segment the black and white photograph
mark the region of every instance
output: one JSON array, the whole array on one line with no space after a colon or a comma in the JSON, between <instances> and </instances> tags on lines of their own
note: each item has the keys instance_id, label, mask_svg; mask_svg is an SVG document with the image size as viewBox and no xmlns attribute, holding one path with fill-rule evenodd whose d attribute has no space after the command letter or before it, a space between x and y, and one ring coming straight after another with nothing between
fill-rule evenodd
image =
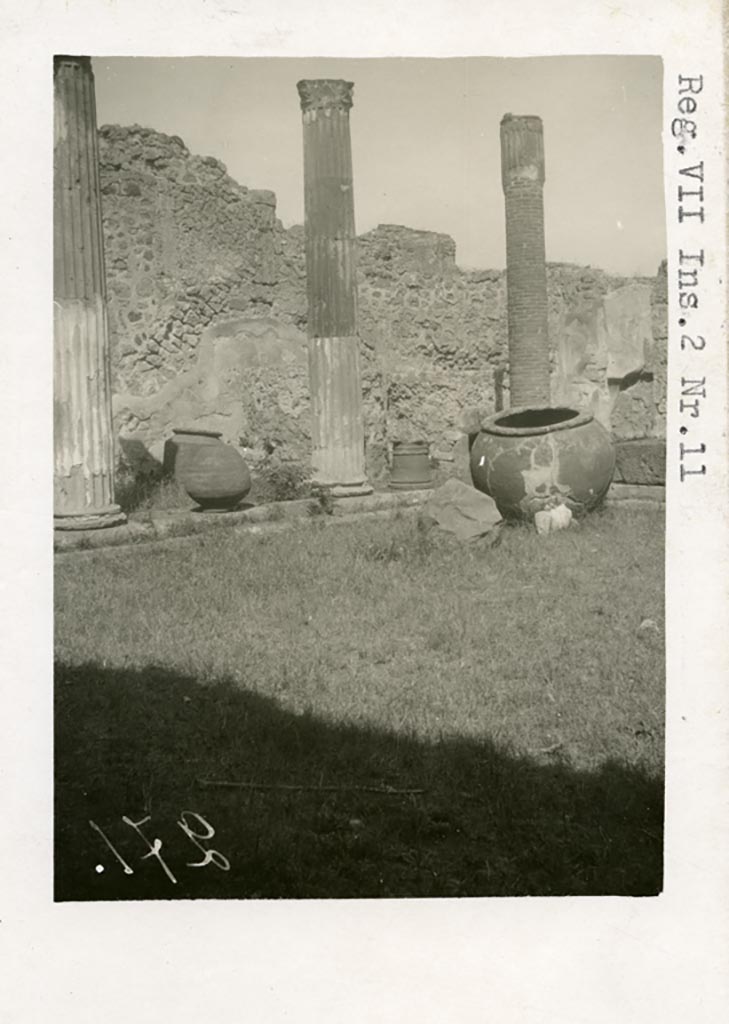
<instances>
[{"instance_id":1,"label":"black and white photograph","mask_svg":"<svg viewBox=\"0 0 729 1024\"><path fill-rule=\"evenodd\" d=\"M657 894L662 884L664 721L664 534L667 299L661 132L661 60L641 57L350 61L103 59L61 55L54 58L54 270L56 899L333 898Z\"/></svg>"},{"instance_id":2,"label":"black and white photograph","mask_svg":"<svg viewBox=\"0 0 729 1024\"><path fill-rule=\"evenodd\" d=\"M702 0L691 14L670 0L663 26L648 0L590 14L560 0L551 17L526 0L511 11L426 3L421 24L405 0L388 13L356 1L348 13L326 0L320 12L183 0L177 26L169 4L69 8L36 0L32 13L54 12L46 29L7 19L18 50L3 72L13 134L6 271L9 346L0 402L8 415L4 562L18 561L2 591L7 666L18 663L3 743L19 872L4 873L18 965L43 962L44 985L10 1002L10 1021L111 1019L389 1021L499 1018L534 1024L688 1019L710 1023L729 994L715 972L723 949L718 908L729 892L720 777L726 766L727 441L726 149L720 15ZM161 994L200 977L189 1007ZM453 993L452 1005L430 1003L427 986L437 978Z\"/></svg>"}]
</instances>

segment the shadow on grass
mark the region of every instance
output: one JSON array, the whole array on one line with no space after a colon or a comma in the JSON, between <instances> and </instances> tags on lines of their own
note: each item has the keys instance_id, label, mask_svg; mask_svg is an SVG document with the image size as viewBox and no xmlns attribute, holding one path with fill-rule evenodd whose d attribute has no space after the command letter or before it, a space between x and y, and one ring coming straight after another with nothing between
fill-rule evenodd
<instances>
[{"instance_id":1,"label":"shadow on grass","mask_svg":"<svg viewBox=\"0 0 729 1024\"><path fill-rule=\"evenodd\" d=\"M55 675L55 900L403 897L555 895L655 895L662 889L663 781L612 761L594 773L579 772L545 754L541 760L512 755L489 742L452 738L435 743L295 715L270 700L220 681L207 684L153 667L141 671L60 664ZM184 811L201 815L216 833L196 846L179 825ZM219 789L200 786L203 779L245 781L272 789ZM208 836L207 825L189 813L183 818L191 831ZM424 790L418 794L367 793L356 787ZM228 859L229 871L218 857L199 868L209 848ZM143 837L162 844L157 857ZM298 791L282 789L284 785L313 787Z\"/></svg>"}]
</instances>

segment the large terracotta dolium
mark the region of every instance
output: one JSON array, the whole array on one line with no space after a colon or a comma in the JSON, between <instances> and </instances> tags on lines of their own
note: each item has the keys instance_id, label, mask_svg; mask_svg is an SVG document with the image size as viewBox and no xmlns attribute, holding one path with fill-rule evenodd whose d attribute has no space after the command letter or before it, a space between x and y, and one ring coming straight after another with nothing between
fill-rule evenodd
<instances>
[{"instance_id":1,"label":"large terracotta dolium","mask_svg":"<svg viewBox=\"0 0 729 1024\"><path fill-rule=\"evenodd\" d=\"M582 413L575 409L542 407L515 409L493 415L482 424L482 429L471 448L470 459L472 479L476 488L492 496L503 518L531 520L537 512L561 505L568 506L577 517L600 506L610 485L615 467L615 450L608 431L589 413Z\"/></svg>"},{"instance_id":2,"label":"large terracotta dolium","mask_svg":"<svg viewBox=\"0 0 729 1024\"><path fill-rule=\"evenodd\" d=\"M506 114L500 125L502 181L505 200L508 334L510 402L511 407L545 406L550 404L550 375L543 191L545 168L542 120L538 117Z\"/></svg>"},{"instance_id":3,"label":"large terracotta dolium","mask_svg":"<svg viewBox=\"0 0 729 1024\"><path fill-rule=\"evenodd\" d=\"M172 445L174 449L174 474L178 483L201 509L213 511L226 511L235 509L250 491L252 483L250 472L247 465L237 449L222 442L220 432L197 429L174 428Z\"/></svg>"},{"instance_id":4,"label":"large terracotta dolium","mask_svg":"<svg viewBox=\"0 0 729 1024\"><path fill-rule=\"evenodd\" d=\"M98 150L93 71L89 57L56 56L54 64L54 527L62 529L85 529L116 525L125 519L114 499L114 449L105 280L98 164Z\"/></svg>"},{"instance_id":5,"label":"large terracotta dolium","mask_svg":"<svg viewBox=\"0 0 729 1024\"><path fill-rule=\"evenodd\" d=\"M352 160L349 120L354 84L341 80L301 80L297 86L301 104L303 124L305 222L308 315L308 346L310 391L312 411L312 468L314 485L329 489L334 496L365 494L373 490L366 479L359 346L357 329L356 240L354 213Z\"/></svg>"}]
</instances>

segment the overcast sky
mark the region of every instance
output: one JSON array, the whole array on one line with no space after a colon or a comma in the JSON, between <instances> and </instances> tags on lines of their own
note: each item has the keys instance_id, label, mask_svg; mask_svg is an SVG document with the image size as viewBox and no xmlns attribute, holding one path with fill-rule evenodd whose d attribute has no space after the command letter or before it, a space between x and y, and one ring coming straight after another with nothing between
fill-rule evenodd
<instances>
[{"instance_id":1,"label":"overcast sky","mask_svg":"<svg viewBox=\"0 0 729 1024\"><path fill-rule=\"evenodd\" d=\"M221 158L233 179L252 188L270 188L277 194L277 212L285 226L303 222L302 127L296 83L301 78L344 78L354 82L354 106L351 112L356 221L359 234L385 222L449 233L456 240L459 265L496 269L504 266L504 209L500 175L499 124L504 113L540 115L544 121L546 166L545 203L547 260L589 264L616 273L654 275L666 249L662 165L662 65L657 57L592 57L346 60L261 58L94 58L98 123L138 124L181 137L193 153Z\"/></svg>"}]
</instances>

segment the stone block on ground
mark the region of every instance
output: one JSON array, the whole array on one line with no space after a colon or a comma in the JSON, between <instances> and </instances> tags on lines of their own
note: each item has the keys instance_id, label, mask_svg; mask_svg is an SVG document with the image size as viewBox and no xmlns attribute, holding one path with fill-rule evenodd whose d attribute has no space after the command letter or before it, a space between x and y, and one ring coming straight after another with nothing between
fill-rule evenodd
<instances>
[{"instance_id":1,"label":"stone block on ground","mask_svg":"<svg viewBox=\"0 0 729 1024\"><path fill-rule=\"evenodd\" d=\"M443 530L454 535L459 540L470 541L487 535L497 527L502 518L493 499L465 483L452 477L433 492L424 508L424 516L434 522Z\"/></svg>"},{"instance_id":2,"label":"stone block on ground","mask_svg":"<svg viewBox=\"0 0 729 1024\"><path fill-rule=\"evenodd\" d=\"M622 483L661 486L665 484L665 475L666 451L665 440L653 438L635 440L628 440L616 443L616 458L615 481Z\"/></svg>"}]
</instances>

